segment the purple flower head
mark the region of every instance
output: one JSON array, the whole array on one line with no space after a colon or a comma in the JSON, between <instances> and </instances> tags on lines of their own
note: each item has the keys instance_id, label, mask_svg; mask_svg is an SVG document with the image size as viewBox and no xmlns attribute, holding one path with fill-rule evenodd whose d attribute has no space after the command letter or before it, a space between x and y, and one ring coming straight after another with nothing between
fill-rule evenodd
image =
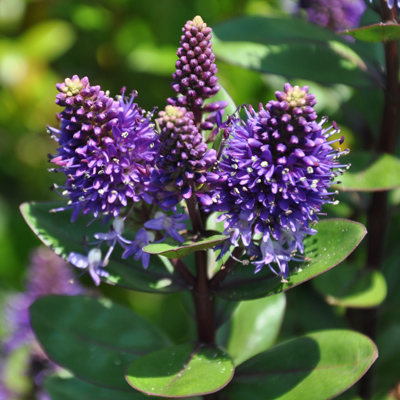
<instances>
[{"instance_id":1,"label":"purple flower head","mask_svg":"<svg viewBox=\"0 0 400 400\"><path fill-rule=\"evenodd\" d=\"M214 174L207 172L216 160L216 151L212 149L209 150L200 133L194 124L193 119L193 114L182 107L169 106L159 113L159 124L161 131L159 137L160 144L158 157L151 175L152 191L157 199L165 209L174 206L183 199L189 199L198 188L214 178Z\"/></svg>"},{"instance_id":2,"label":"purple flower head","mask_svg":"<svg viewBox=\"0 0 400 400\"><path fill-rule=\"evenodd\" d=\"M181 221L185 221L189 218L186 214L174 215L168 215L162 212L157 212L155 215L155 219L146 222L144 225L146 228L158 231L159 230L165 230L166 233L164 237L161 241L165 239L169 235L174 239L179 242L184 242L184 238L179 234L178 230L186 229L186 223Z\"/></svg>"},{"instance_id":3,"label":"purple flower head","mask_svg":"<svg viewBox=\"0 0 400 400\"><path fill-rule=\"evenodd\" d=\"M149 243L154 241L154 234L151 232L147 232L144 228L140 228L135 237L135 239L126 249L122 256L125 259L132 255L133 255L134 260L138 261L141 260L144 268L147 269L149 265L150 259L150 254L143 251L142 248L148 245Z\"/></svg>"},{"instance_id":4,"label":"purple flower head","mask_svg":"<svg viewBox=\"0 0 400 400\"><path fill-rule=\"evenodd\" d=\"M58 84L57 89L61 92L57 96L56 103L65 108L58 116L60 123L60 129L48 128L50 134L59 144L58 154L51 157L51 162L61 167L57 171L63 171L67 177L65 185L55 187L62 189L62 195L70 199L68 205L55 211L73 208L72 222L76 219L80 212L87 214L91 213L96 217L105 215L118 217L121 209L128 205L128 201L138 202L142 199L150 203L151 198L147 193L150 177L150 167L154 161L157 150L157 137L148 118L134 101L135 94L128 100L121 96L114 100L102 91L99 86L90 86L87 78L80 79L76 75L71 79L66 79L64 83Z\"/></svg>"},{"instance_id":5,"label":"purple flower head","mask_svg":"<svg viewBox=\"0 0 400 400\"><path fill-rule=\"evenodd\" d=\"M308 87L299 87L286 84L283 92L276 92L276 100L269 102L256 113L251 107L247 111L247 122L233 121L231 127L231 134L219 165L219 173L227 179L217 184L213 194L214 205L208 209L225 213L219 218L225 221L225 233L231 235L230 244L237 247L239 238L246 249L255 244L260 247L259 256L254 262L257 271L266 263L274 270L271 263L278 264L279 275L286 279L288 271L287 264L289 259L294 259L296 251L303 252L303 239L305 235L316 233L310 226L316 222L322 206L327 203L336 203L332 197L335 193L328 190L330 186L343 171L337 160L345 151L332 149L331 143L338 141L342 142L343 138L328 142L329 137L338 131L336 124L327 129L323 129L322 123L316 123L317 115L312 107L316 104L315 96L308 93ZM227 252L230 246L220 245L221 250Z\"/></svg>"},{"instance_id":6,"label":"purple flower head","mask_svg":"<svg viewBox=\"0 0 400 400\"><path fill-rule=\"evenodd\" d=\"M69 255L69 262L77 268L84 269L88 270L96 286L99 286L100 282L100 277L108 277L109 273L103 269L103 264L101 250L97 248L94 248L89 251L87 256L78 253L72 252Z\"/></svg>"},{"instance_id":7,"label":"purple flower head","mask_svg":"<svg viewBox=\"0 0 400 400\"><path fill-rule=\"evenodd\" d=\"M169 99L169 104L184 107L192 111L202 108L204 100L212 97L219 91L218 78L215 76L217 72L217 68L214 62L216 57L212 51L211 30L199 15L192 20L188 20L182 30L183 33L181 37L180 46L177 52L179 59L176 63L176 70L173 76L174 81L172 87L176 93L182 95L173 99Z\"/></svg>"},{"instance_id":8,"label":"purple flower head","mask_svg":"<svg viewBox=\"0 0 400 400\"><path fill-rule=\"evenodd\" d=\"M365 0L299 0L299 7L306 10L310 21L321 26L337 31L354 28L359 26L360 20L366 8Z\"/></svg>"}]
</instances>

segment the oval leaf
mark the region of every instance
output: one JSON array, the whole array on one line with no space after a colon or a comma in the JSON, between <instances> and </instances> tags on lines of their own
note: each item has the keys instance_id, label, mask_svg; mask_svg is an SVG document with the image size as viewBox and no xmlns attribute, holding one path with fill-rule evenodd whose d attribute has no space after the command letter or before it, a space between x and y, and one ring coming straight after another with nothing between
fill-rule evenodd
<instances>
[{"instance_id":1,"label":"oval leaf","mask_svg":"<svg viewBox=\"0 0 400 400\"><path fill-rule=\"evenodd\" d=\"M369 368L377 357L377 349L373 342L365 336L355 332L344 330L333 330L331 331L323 331L311 334L285 342L268 350L245 362L237 368L234 379L223 391L226 399L233 400L251 399L256 400L270 400L274 399L287 400L305 399L310 400L321 400L330 399L338 395L354 384Z\"/></svg>"},{"instance_id":2,"label":"oval leaf","mask_svg":"<svg viewBox=\"0 0 400 400\"><path fill-rule=\"evenodd\" d=\"M179 397L202 395L217 391L229 383L233 376L234 368L232 360L228 354L218 347L188 344L183 344L149 354L133 362L127 369L126 376L128 383L136 389L148 395L167 397Z\"/></svg>"},{"instance_id":3,"label":"oval leaf","mask_svg":"<svg viewBox=\"0 0 400 400\"><path fill-rule=\"evenodd\" d=\"M214 247L218 244L224 241L230 237L229 235L225 235L219 234L220 235L215 235L205 238L200 239L195 242L186 242L179 246L166 243L155 243L147 245L142 249L147 253L157 255L161 255L171 259L175 259L185 257L197 251L206 250Z\"/></svg>"},{"instance_id":4,"label":"oval leaf","mask_svg":"<svg viewBox=\"0 0 400 400\"><path fill-rule=\"evenodd\" d=\"M351 167L345 174L340 177L341 184L337 186L341 191L364 191L368 192L375 191L384 191L400 187L400 159L388 154L377 155L371 152L354 152L347 158L351 163Z\"/></svg>"},{"instance_id":5,"label":"oval leaf","mask_svg":"<svg viewBox=\"0 0 400 400\"><path fill-rule=\"evenodd\" d=\"M36 300L30 308L31 323L36 336L49 358L82 379L90 383L107 388L125 391L131 390L124 379L124 372L127 366L135 359L157 349L170 345L169 340L153 325L128 309L105 299L100 299L83 296L47 296Z\"/></svg>"},{"instance_id":6,"label":"oval leaf","mask_svg":"<svg viewBox=\"0 0 400 400\"><path fill-rule=\"evenodd\" d=\"M216 294L229 300L248 300L273 295L280 292L288 290L304 282L329 270L344 260L358 245L366 234L366 229L362 224L344 219L327 219L319 222L314 228L319 232L315 235L306 237L304 241L305 250L304 255L309 261L302 263L290 262L290 270L287 279L287 283L283 282L266 266L258 273L254 275L254 265L244 266L239 264L233 272L227 276L220 286L216 290Z\"/></svg>"},{"instance_id":7,"label":"oval leaf","mask_svg":"<svg viewBox=\"0 0 400 400\"><path fill-rule=\"evenodd\" d=\"M267 350L275 342L281 326L285 312L286 300L284 292L277 295L250 301L241 302L234 312L230 321L231 330L226 348L236 364L237 365L263 351Z\"/></svg>"},{"instance_id":8,"label":"oval leaf","mask_svg":"<svg viewBox=\"0 0 400 400\"><path fill-rule=\"evenodd\" d=\"M343 34L350 35L357 39L369 42L383 42L400 39L400 25L389 22L383 23L382 21L381 23L359 28L346 30L339 33Z\"/></svg>"},{"instance_id":9,"label":"oval leaf","mask_svg":"<svg viewBox=\"0 0 400 400\"><path fill-rule=\"evenodd\" d=\"M376 270L367 270L352 266L343 264L327 273L320 276L313 280L314 287L324 296L329 304L333 305L356 308L368 308L377 306L385 300L387 292L386 280L382 273Z\"/></svg>"},{"instance_id":10,"label":"oval leaf","mask_svg":"<svg viewBox=\"0 0 400 400\"><path fill-rule=\"evenodd\" d=\"M247 16L229 20L213 28L213 50L218 58L235 65L263 72L316 81L324 83L340 83L352 86L367 87L378 85L382 79L377 65L370 55L365 52L356 45L343 40L332 32L297 18Z\"/></svg>"},{"instance_id":11,"label":"oval leaf","mask_svg":"<svg viewBox=\"0 0 400 400\"><path fill-rule=\"evenodd\" d=\"M71 251L85 254L85 248L83 244L84 236L88 237L90 243L95 233L107 231L108 227L102 224L100 220L95 220L90 216L82 216L74 223L70 223L71 211L66 211L51 213L51 210L66 204L61 202L41 203L23 203L20 208L25 220L33 231L45 245L49 247L58 255L68 261L68 256ZM166 293L178 292L187 290L187 286L180 275L174 269L168 260L155 256L150 258L150 266L145 270L141 263L132 259L122 259L122 249L116 246L106 270L110 273L110 277L101 277L102 281L129 289L147 292Z\"/></svg>"}]
</instances>

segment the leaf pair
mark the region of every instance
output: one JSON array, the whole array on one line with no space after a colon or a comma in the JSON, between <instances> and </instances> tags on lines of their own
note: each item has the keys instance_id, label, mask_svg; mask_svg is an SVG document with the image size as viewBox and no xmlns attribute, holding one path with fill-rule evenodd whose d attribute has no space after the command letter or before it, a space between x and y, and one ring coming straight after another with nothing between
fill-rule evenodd
<instances>
[{"instance_id":1,"label":"leaf pair","mask_svg":"<svg viewBox=\"0 0 400 400\"><path fill-rule=\"evenodd\" d=\"M230 356L219 347L190 344L172 345L155 327L132 312L108 300L79 296L49 296L37 300L31 307L32 325L42 346L50 358L79 377L70 379L50 378L45 385L54 400L88 399L92 398L120 400L147 398L141 392L152 396L173 397L193 397L221 390L222 398L232 400L250 398L257 400L280 399L290 400L305 398L318 400L331 398L345 390L361 377L377 357L376 346L364 335L344 330L318 332L288 341L252 357L238 366L234 375L234 365ZM128 383L140 392L129 387L124 378L125 373Z\"/></svg>"}]
</instances>

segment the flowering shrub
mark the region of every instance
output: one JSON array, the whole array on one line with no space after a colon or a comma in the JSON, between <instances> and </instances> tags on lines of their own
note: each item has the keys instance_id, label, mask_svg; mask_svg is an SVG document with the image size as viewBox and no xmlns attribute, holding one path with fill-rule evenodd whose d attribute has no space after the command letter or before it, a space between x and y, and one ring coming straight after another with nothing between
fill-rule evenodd
<instances>
[{"instance_id":1,"label":"flowering shrub","mask_svg":"<svg viewBox=\"0 0 400 400\"><path fill-rule=\"evenodd\" d=\"M29 225L44 242L74 266L89 273L96 286L106 283L134 290L155 293L189 292L192 300L188 308L194 317L197 337L187 343L174 344L156 327L132 312L106 299L84 296L39 298L31 307L31 322L41 345L54 361L74 374L68 385L95 398L125 399L124 392L139 399L149 396L180 398L199 396L216 399L265 399L265 393L271 393L271 398L297 399L307 392L315 400L333 398L356 383L378 357L374 343L364 335L349 330L316 332L278 345L269 350L264 336L258 333L268 327L269 319L263 320L254 310L266 310L271 299L284 299L283 292L327 271L342 262L358 245L367 232L362 224L344 219L325 219L325 206L338 204L339 177L348 169L347 150L340 147L345 139L336 123L316 114L317 99L308 86L287 83L275 93L275 99L264 99L257 109L250 105L237 106L218 82L211 30L199 15L184 25L172 85L175 96L167 99L164 110L142 110L136 91L112 97L98 86L92 86L88 78L74 75L57 85L58 125L48 127L49 134L58 144L57 154L50 156L54 172L63 172L63 182L53 187L68 202L58 203L25 203L22 211ZM357 82L372 82L377 76L358 61L353 68ZM247 341L240 340L234 326L241 326L248 314L251 321ZM352 44L341 41L342 50L334 55L351 61ZM353 25L322 24L334 30L345 29L358 24L358 18ZM66 383L53 378L49 387L62 388ZM63 340L73 349L69 353L59 345ZM342 18L337 9L328 18ZM321 392L313 390L321 381ZM354 79L345 74L344 83Z\"/></svg>"}]
</instances>

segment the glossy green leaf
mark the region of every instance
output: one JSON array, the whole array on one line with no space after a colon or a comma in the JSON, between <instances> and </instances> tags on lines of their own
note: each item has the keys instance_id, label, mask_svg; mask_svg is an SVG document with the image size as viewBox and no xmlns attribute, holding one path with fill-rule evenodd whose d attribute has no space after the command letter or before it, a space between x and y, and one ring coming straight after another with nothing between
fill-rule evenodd
<instances>
[{"instance_id":1,"label":"glossy green leaf","mask_svg":"<svg viewBox=\"0 0 400 400\"><path fill-rule=\"evenodd\" d=\"M93 384L112 389L127 391L131 390L124 379L124 371L131 362L150 352L170 345L169 340L153 325L128 309L106 299L83 296L48 296L37 299L30 308L31 323L36 336L45 351L51 360L68 370L81 379Z\"/></svg>"},{"instance_id":2,"label":"glossy green leaf","mask_svg":"<svg viewBox=\"0 0 400 400\"><path fill-rule=\"evenodd\" d=\"M234 366L231 357L218 347L192 344L183 344L155 352L136 360L127 368L126 377L128 382L136 389L148 395L158 395L164 397L180 397L201 395L217 391L229 383L233 376Z\"/></svg>"},{"instance_id":3,"label":"glossy green leaf","mask_svg":"<svg viewBox=\"0 0 400 400\"><path fill-rule=\"evenodd\" d=\"M376 347L370 339L358 333L346 330L333 330L314 333L282 343L254 357L237 367L234 379L223 391L224 399L231 400L241 400L245 399L260 400L296 400L300 399L315 400L325 400L333 398L353 385L367 371L378 355Z\"/></svg>"},{"instance_id":4,"label":"glossy green leaf","mask_svg":"<svg viewBox=\"0 0 400 400\"><path fill-rule=\"evenodd\" d=\"M51 400L145 400L149 398L138 391L132 390L126 392L118 391L97 386L91 384L73 377L68 378L54 377L45 378L44 385L45 389L51 397Z\"/></svg>"},{"instance_id":5,"label":"glossy green leaf","mask_svg":"<svg viewBox=\"0 0 400 400\"><path fill-rule=\"evenodd\" d=\"M218 235L213 235L209 237L199 239L194 242L186 242L180 245L174 245L166 243L157 243L149 244L142 249L149 254L160 255L173 259L185 257L197 251L206 250L214 247L218 244L224 241L229 238L229 235L224 235L220 234Z\"/></svg>"},{"instance_id":6,"label":"glossy green leaf","mask_svg":"<svg viewBox=\"0 0 400 400\"><path fill-rule=\"evenodd\" d=\"M271 347L275 341L279 332L285 312L286 298L284 292L277 295L254 300L241 302L235 310L230 321L231 330L226 349L233 359L236 365L240 364L244 361Z\"/></svg>"},{"instance_id":7,"label":"glossy green leaf","mask_svg":"<svg viewBox=\"0 0 400 400\"><path fill-rule=\"evenodd\" d=\"M313 283L315 287L326 299L329 304L333 305L356 308L368 308L377 306L385 300L387 292L387 287L385 278L381 272L376 270L367 270L352 266L343 263L336 268L314 279Z\"/></svg>"},{"instance_id":8,"label":"glossy green leaf","mask_svg":"<svg viewBox=\"0 0 400 400\"><path fill-rule=\"evenodd\" d=\"M90 216L80 216L76 222L70 223L71 211L53 213L49 211L66 204L61 202L47 203L37 203L33 202L21 204L21 211L27 223L40 240L67 261L70 251L86 254L83 244L84 235L89 238L89 242L94 240L93 235L99 232L107 232L108 226L103 225L101 221L95 220ZM159 293L163 292L168 293L186 290L186 284L181 277L174 269L168 260L155 256L151 257L149 267L145 270L141 263L131 259L122 259L122 249L117 245L106 268L110 276L101 278L104 282L134 290Z\"/></svg>"},{"instance_id":9,"label":"glossy green leaf","mask_svg":"<svg viewBox=\"0 0 400 400\"><path fill-rule=\"evenodd\" d=\"M48 20L35 25L27 31L24 34L20 39L20 45L26 55L35 59L51 61L57 58L66 52L74 43L76 36L71 24L62 20Z\"/></svg>"},{"instance_id":10,"label":"glossy green leaf","mask_svg":"<svg viewBox=\"0 0 400 400\"><path fill-rule=\"evenodd\" d=\"M384 154L378 156L374 153L366 152L355 152L346 157L346 162L351 163L351 167L339 178L341 184L337 185L337 189L344 191L380 191L394 189L400 187L400 160L392 155Z\"/></svg>"},{"instance_id":11,"label":"glossy green leaf","mask_svg":"<svg viewBox=\"0 0 400 400\"><path fill-rule=\"evenodd\" d=\"M359 28L353 29L345 30L339 33L353 36L354 38L368 42L383 42L400 39L400 25L389 22L383 23L382 21L381 23Z\"/></svg>"},{"instance_id":12,"label":"glossy green leaf","mask_svg":"<svg viewBox=\"0 0 400 400\"><path fill-rule=\"evenodd\" d=\"M303 263L291 262L287 282L282 282L267 266L255 275L253 265L244 266L238 263L233 273L229 274L216 290L217 295L232 300L248 300L272 295L292 288L329 270L344 260L358 245L366 234L366 228L360 223L343 219L328 219L319 222L314 228L319 232L315 235L306 237L304 241L305 250L304 255L309 260Z\"/></svg>"},{"instance_id":13,"label":"glossy green leaf","mask_svg":"<svg viewBox=\"0 0 400 400\"><path fill-rule=\"evenodd\" d=\"M352 86L367 87L378 85L381 80L379 69L372 58L356 45L343 40L333 33L314 24L310 24L300 19L252 16L238 18L232 19L213 27L213 49L218 59L225 61L232 64L266 73L272 73L296 78L306 79L329 84L340 83Z\"/></svg>"}]
</instances>

